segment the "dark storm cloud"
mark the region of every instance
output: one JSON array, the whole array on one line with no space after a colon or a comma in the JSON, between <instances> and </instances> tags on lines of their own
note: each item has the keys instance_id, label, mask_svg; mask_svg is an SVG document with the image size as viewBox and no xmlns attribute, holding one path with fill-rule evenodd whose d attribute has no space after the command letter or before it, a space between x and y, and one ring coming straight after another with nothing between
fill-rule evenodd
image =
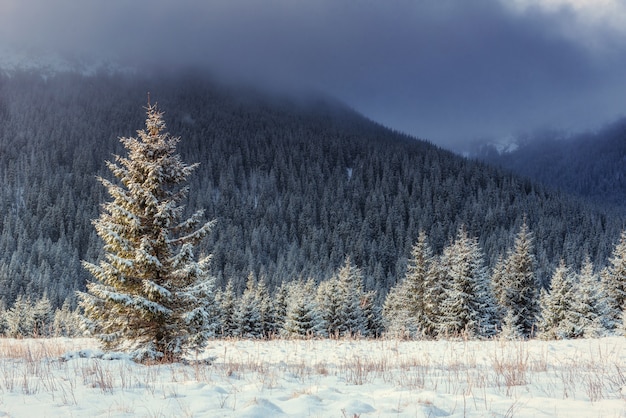
<instances>
[{"instance_id":1,"label":"dark storm cloud","mask_svg":"<svg viewBox=\"0 0 626 418\"><path fill-rule=\"evenodd\" d=\"M80 0L32 1L0 0L0 37L23 47L60 50L66 53L88 53L117 59L128 65L147 65L173 69L193 65L204 65L224 75L276 85L321 90L338 97L377 121L445 145L482 136L501 136L545 126L568 129L583 129L619 116L626 103L624 66L626 47L622 33L601 27L576 35L580 19L573 9L564 6L547 12L536 7L517 12L497 0L476 0L469 3L449 0L416 1L410 0L369 1L329 0L310 1L266 0L203 1L186 0L88 1Z\"/></svg>"}]
</instances>

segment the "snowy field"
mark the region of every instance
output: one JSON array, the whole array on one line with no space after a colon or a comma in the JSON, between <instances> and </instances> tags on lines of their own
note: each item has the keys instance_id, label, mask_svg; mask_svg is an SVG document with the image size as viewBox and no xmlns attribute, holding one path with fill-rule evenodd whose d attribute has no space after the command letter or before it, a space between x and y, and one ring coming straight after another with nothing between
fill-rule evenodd
<instances>
[{"instance_id":1,"label":"snowy field","mask_svg":"<svg viewBox=\"0 0 626 418\"><path fill-rule=\"evenodd\" d=\"M614 337L594 340L509 342L505 341L428 341L424 342L333 340L303 341L284 340L268 341L212 341L204 357L212 362L149 366L136 364L121 355L103 355L93 339L0 340L0 417L338 417L626 417L626 338Z\"/></svg>"}]
</instances>

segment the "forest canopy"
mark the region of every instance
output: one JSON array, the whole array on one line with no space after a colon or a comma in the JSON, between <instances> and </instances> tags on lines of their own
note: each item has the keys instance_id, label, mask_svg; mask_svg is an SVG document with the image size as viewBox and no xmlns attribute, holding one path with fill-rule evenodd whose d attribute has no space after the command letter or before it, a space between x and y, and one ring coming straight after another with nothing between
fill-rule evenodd
<instances>
[{"instance_id":1,"label":"forest canopy","mask_svg":"<svg viewBox=\"0 0 626 418\"><path fill-rule=\"evenodd\" d=\"M96 75L61 74L45 79L34 72L0 76L0 196L2 231L0 238L0 295L5 306L11 306L20 294L37 300L45 294L55 308L67 301L75 307L75 290L84 290L88 275L81 267L81 260L99 260L103 248L91 224L107 196L95 177L107 175L104 162L122 150L117 138L133 135L143 118L141 107L149 90L167 116L168 128L185 139L178 148L183 160L201 162L189 185L191 192L184 203L188 210L205 209L206 219L217 219L216 225L198 250L213 254L211 269L219 289L231 280L235 293L242 294L250 273L273 290L284 282L310 278L318 282L332 277L348 258L362 271L364 291L376 291L381 299L404 275L412 246L422 229L436 254L453 241L461 225L476 240L485 257L485 265L491 270L502 253L511 246L525 218L534 236L538 281L545 287L561 257L571 266L580 266L587 255L599 266L605 265L624 225L622 216L478 162L470 161L418 139L388 129L327 98L276 98L251 90L220 86L202 77L142 77L130 75Z\"/></svg>"}]
</instances>

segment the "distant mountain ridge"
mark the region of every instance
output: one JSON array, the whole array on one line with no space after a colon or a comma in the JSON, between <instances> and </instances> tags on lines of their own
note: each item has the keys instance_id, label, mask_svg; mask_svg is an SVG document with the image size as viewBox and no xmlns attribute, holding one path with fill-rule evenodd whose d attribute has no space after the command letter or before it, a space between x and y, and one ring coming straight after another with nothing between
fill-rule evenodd
<instances>
[{"instance_id":1,"label":"distant mountain ridge","mask_svg":"<svg viewBox=\"0 0 626 418\"><path fill-rule=\"evenodd\" d=\"M554 265L563 256L575 267L588 253L600 266L610 254L624 223L623 217L481 163L464 159L429 143L387 129L330 100L266 96L258 92L221 86L197 74L151 77L125 73L86 75L74 72L53 74L45 79L33 71L17 71L10 76L0 74L0 300L9 306L19 294L37 297L46 293L55 307L72 298L76 289L83 289L88 276L79 261L100 258L102 245L91 224L107 196L95 176L111 177L103 162L124 153L117 137L131 136L144 126L144 107L148 91L164 113L170 134L182 137L178 148L186 163L201 162L198 170L190 178L189 209L205 208L207 219L217 219L217 226L201 250L213 254L213 271L221 286L231 279L238 291L243 289L248 274L266 278L269 287L298 278L328 279L348 256L363 271L366 290L378 290L381 296L403 276L409 251L422 229L434 251L440 251L455 235L461 224L478 239L490 266L512 243L512 239L525 218L534 235L540 279L545 283Z\"/></svg>"},{"instance_id":2,"label":"distant mountain ridge","mask_svg":"<svg viewBox=\"0 0 626 418\"><path fill-rule=\"evenodd\" d=\"M109 74L118 73L134 73L136 70L130 67L123 66L114 62L87 56L64 56L58 53L50 51L37 51L6 46L0 43L0 71L8 76L20 72L35 72L46 78L63 73L75 73L88 76L92 76L101 73Z\"/></svg>"},{"instance_id":3,"label":"distant mountain ridge","mask_svg":"<svg viewBox=\"0 0 626 418\"><path fill-rule=\"evenodd\" d=\"M504 153L485 147L477 157L485 162L499 166L543 184L588 199L597 204L613 206L626 213L626 118L615 122L594 133L579 134L570 138L560 139L549 136L545 136L525 141L515 150Z\"/></svg>"}]
</instances>

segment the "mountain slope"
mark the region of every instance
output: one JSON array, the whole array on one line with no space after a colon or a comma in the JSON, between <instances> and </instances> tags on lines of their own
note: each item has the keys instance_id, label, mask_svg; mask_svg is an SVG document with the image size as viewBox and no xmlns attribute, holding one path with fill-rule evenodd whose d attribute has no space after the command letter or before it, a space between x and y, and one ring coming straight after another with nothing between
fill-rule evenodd
<instances>
[{"instance_id":1,"label":"mountain slope","mask_svg":"<svg viewBox=\"0 0 626 418\"><path fill-rule=\"evenodd\" d=\"M205 208L208 219L216 218L219 222L202 250L212 253L214 272L221 284L231 279L242 290L249 272L265 276L271 286L300 277L326 278L343 263L346 254L364 271L366 288L385 291L402 275L410 248L421 228L428 234L431 245L439 252L463 223L478 239L491 262L510 244L525 215L535 236L542 280L562 255L575 264L587 253L603 264L621 230L622 218L479 163L466 160L425 142L388 130L329 100L276 98L250 90L221 87L197 76L143 77L122 74L94 76L60 74L44 79L31 72L0 77L0 201L2 233L0 237L0 296L9 305L19 293L36 296L46 292L56 306L83 286L88 277L79 260L96 261L102 247L91 224L107 195L94 176L110 177L103 161L123 151L117 137L132 135L144 126L144 106L147 91L164 112L170 133L182 138L178 148L186 163L201 162L190 183L189 210Z\"/></svg>"},{"instance_id":2,"label":"mountain slope","mask_svg":"<svg viewBox=\"0 0 626 418\"><path fill-rule=\"evenodd\" d=\"M626 119L614 123L595 133L581 134L568 139L539 138L528 140L513 152L498 153L486 148L479 158L489 163L502 167L546 185L583 197L599 204L604 204L616 207L626 213Z\"/></svg>"}]
</instances>

